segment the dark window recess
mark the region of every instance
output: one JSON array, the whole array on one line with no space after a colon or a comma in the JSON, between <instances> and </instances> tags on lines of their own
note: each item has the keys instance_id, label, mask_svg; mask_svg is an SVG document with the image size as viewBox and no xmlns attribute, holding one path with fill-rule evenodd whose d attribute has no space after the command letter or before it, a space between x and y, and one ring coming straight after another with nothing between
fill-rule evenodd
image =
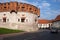
<instances>
[{"instance_id":1,"label":"dark window recess","mask_svg":"<svg viewBox=\"0 0 60 40\"><path fill-rule=\"evenodd\" d=\"M36 11L36 10L35 9L35 11Z\"/></svg>"},{"instance_id":2,"label":"dark window recess","mask_svg":"<svg viewBox=\"0 0 60 40\"><path fill-rule=\"evenodd\" d=\"M31 10L32 10L32 8L28 8Z\"/></svg>"},{"instance_id":3,"label":"dark window recess","mask_svg":"<svg viewBox=\"0 0 60 40\"><path fill-rule=\"evenodd\" d=\"M26 7L22 7L22 11L24 11L24 8Z\"/></svg>"},{"instance_id":4,"label":"dark window recess","mask_svg":"<svg viewBox=\"0 0 60 40\"><path fill-rule=\"evenodd\" d=\"M24 22L25 20L25 18L23 18L22 17L21 22Z\"/></svg>"},{"instance_id":5,"label":"dark window recess","mask_svg":"<svg viewBox=\"0 0 60 40\"><path fill-rule=\"evenodd\" d=\"M4 16L6 15L5 13Z\"/></svg>"},{"instance_id":6,"label":"dark window recess","mask_svg":"<svg viewBox=\"0 0 60 40\"><path fill-rule=\"evenodd\" d=\"M5 6L4 8L6 8Z\"/></svg>"},{"instance_id":7,"label":"dark window recess","mask_svg":"<svg viewBox=\"0 0 60 40\"><path fill-rule=\"evenodd\" d=\"M3 22L6 22L6 18L3 18Z\"/></svg>"},{"instance_id":8,"label":"dark window recess","mask_svg":"<svg viewBox=\"0 0 60 40\"><path fill-rule=\"evenodd\" d=\"M35 19L35 23L37 20L38 19Z\"/></svg>"},{"instance_id":9,"label":"dark window recess","mask_svg":"<svg viewBox=\"0 0 60 40\"><path fill-rule=\"evenodd\" d=\"M18 23L20 20L21 19L18 19Z\"/></svg>"},{"instance_id":10,"label":"dark window recess","mask_svg":"<svg viewBox=\"0 0 60 40\"><path fill-rule=\"evenodd\" d=\"M9 13L15 12L16 14L18 13L14 10L13 10Z\"/></svg>"},{"instance_id":11,"label":"dark window recess","mask_svg":"<svg viewBox=\"0 0 60 40\"><path fill-rule=\"evenodd\" d=\"M24 8L26 7L21 7Z\"/></svg>"}]
</instances>

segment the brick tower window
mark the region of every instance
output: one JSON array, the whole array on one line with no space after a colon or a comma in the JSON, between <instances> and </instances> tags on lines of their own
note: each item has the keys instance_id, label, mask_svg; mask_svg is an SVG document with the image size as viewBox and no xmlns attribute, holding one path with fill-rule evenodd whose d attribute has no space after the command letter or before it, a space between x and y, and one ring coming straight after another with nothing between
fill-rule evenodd
<instances>
[{"instance_id":1,"label":"brick tower window","mask_svg":"<svg viewBox=\"0 0 60 40\"><path fill-rule=\"evenodd\" d=\"M17 11L13 10L9 13L15 12L17 15Z\"/></svg>"},{"instance_id":2,"label":"brick tower window","mask_svg":"<svg viewBox=\"0 0 60 40\"><path fill-rule=\"evenodd\" d=\"M25 20L25 18L21 18L21 22L24 22Z\"/></svg>"},{"instance_id":3,"label":"brick tower window","mask_svg":"<svg viewBox=\"0 0 60 40\"><path fill-rule=\"evenodd\" d=\"M22 8L24 9L26 7L23 6Z\"/></svg>"},{"instance_id":4,"label":"brick tower window","mask_svg":"<svg viewBox=\"0 0 60 40\"><path fill-rule=\"evenodd\" d=\"M32 8L28 8L31 10L32 10Z\"/></svg>"},{"instance_id":5,"label":"brick tower window","mask_svg":"<svg viewBox=\"0 0 60 40\"><path fill-rule=\"evenodd\" d=\"M6 22L6 17L4 17L3 20L3 22Z\"/></svg>"},{"instance_id":6,"label":"brick tower window","mask_svg":"<svg viewBox=\"0 0 60 40\"><path fill-rule=\"evenodd\" d=\"M4 8L6 8L5 6Z\"/></svg>"}]
</instances>

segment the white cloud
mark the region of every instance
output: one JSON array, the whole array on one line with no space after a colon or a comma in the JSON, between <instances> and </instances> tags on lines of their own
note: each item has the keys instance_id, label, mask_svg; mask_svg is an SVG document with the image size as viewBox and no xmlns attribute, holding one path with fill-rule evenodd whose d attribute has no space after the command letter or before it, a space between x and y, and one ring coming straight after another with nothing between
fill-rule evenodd
<instances>
[{"instance_id":1,"label":"white cloud","mask_svg":"<svg viewBox=\"0 0 60 40\"><path fill-rule=\"evenodd\" d=\"M42 6L45 7L49 7L50 5L51 4L44 2L46 3L42 3Z\"/></svg>"},{"instance_id":2,"label":"white cloud","mask_svg":"<svg viewBox=\"0 0 60 40\"><path fill-rule=\"evenodd\" d=\"M42 6L42 8L47 8L51 6L51 4L45 1L43 1L40 6Z\"/></svg>"}]
</instances>

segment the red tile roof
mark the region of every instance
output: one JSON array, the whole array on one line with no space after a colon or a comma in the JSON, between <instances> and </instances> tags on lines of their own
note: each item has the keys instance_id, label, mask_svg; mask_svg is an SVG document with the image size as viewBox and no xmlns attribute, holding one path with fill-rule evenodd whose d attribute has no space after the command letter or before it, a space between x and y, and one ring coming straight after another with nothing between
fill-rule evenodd
<instances>
[{"instance_id":1,"label":"red tile roof","mask_svg":"<svg viewBox=\"0 0 60 40\"><path fill-rule=\"evenodd\" d=\"M38 23L41 24L53 23L52 22L52 20L48 20L42 19L38 19Z\"/></svg>"},{"instance_id":2,"label":"red tile roof","mask_svg":"<svg viewBox=\"0 0 60 40\"><path fill-rule=\"evenodd\" d=\"M59 20L60 20L60 15L58 15L55 19L56 21Z\"/></svg>"},{"instance_id":3,"label":"red tile roof","mask_svg":"<svg viewBox=\"0 0 60 40\"><path fill-rule=\"evenodd\" d=\"M38 19L38 23L40 24L44 24L51 23L56 21L60 21L60 15L58 15L55 19L51 20L42 19Z\"/></svg>"},{"instance_id":4,"label":"red tile roof","mask_svg":"<svg viewBox=\"0 0 60 40\"><path fill-rule=\"evenodd\" d=\"M60 21L60 15L58 15L53 21L53 22L58 21Z\"/></svg>"}]
</instances>

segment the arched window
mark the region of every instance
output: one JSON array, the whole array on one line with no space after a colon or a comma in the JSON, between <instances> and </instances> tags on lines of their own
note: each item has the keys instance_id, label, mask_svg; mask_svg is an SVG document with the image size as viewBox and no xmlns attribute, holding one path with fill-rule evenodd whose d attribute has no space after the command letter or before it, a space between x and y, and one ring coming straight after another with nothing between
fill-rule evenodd
<instances>
[{"instance_id":1,"label":"arched window","mask_svg":"<svg viewBox=\"0 0 60 40\"><path fill-rule=\"evenodd\" d=\"M13 10L9 13L15 12L16 14L18 13L14 10Z\"/></svg>"}]
</instances>

